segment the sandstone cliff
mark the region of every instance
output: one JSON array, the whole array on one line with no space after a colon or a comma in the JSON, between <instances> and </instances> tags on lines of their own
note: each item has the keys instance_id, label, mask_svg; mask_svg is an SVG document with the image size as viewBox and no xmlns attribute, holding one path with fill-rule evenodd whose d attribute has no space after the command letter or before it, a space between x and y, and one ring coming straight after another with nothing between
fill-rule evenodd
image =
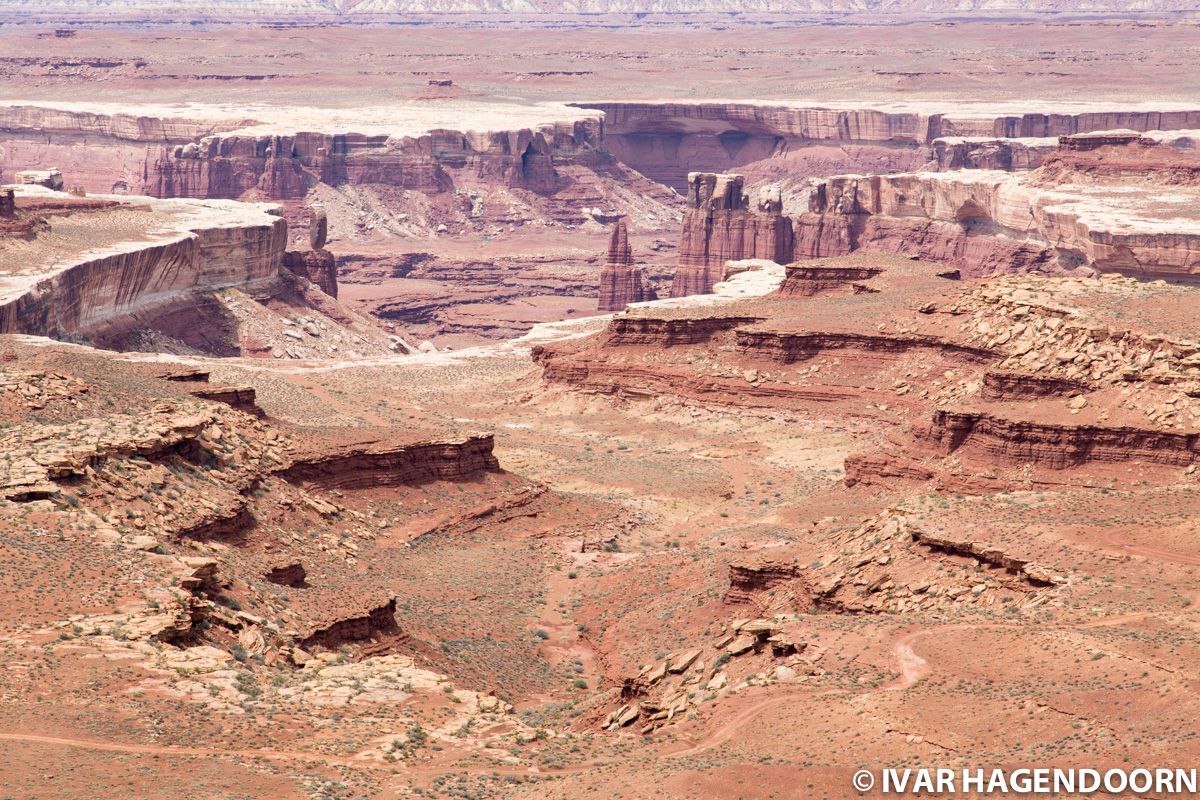
<instances>
[{"instance_id":1,"label":"sandstone cliff","mask_svg":"<svg viewBox=\"0 0 1200 800\"><path fill-rule=\"evenodd\" d=\"M151 213L158 215L160 229L144 239L121 242L100 250L88 249L86 241L60 244L66 251L57 263L9 272L0 292L0 333L22 333L63 338L83 336L132 320L138 315L165 311L174 306L186 304L198 293L231 287L255 289L277 276L286 242L286 225L275 206L214 201L157 201L150 204ZM100 209L93 213L105 215L113 209Z\"/></svg>"},{"instance_id":2,"label":"sandstone cliff","mask_svg":"<svg viewBox=\"0 0 1200 800\"><path fill-rule=\"evenodd\" d=\"M672 298L707 293L724 277L724 265L727 260L764 259L784 264L792 260L793 240L791 219L783 214L779 193L768 188L760 193L753 208L743 188L742 176L694 172L689 176L688 207L684 214L679 249L679 263L671 289Z\"/></svg>"},{"instance_id":3,"label":"sandstone cliff","mask_svg":"<svg viewBox=\"0 0 1200 800\"><path fill-rule=\"evenodd\" d=\"M480 180L547 193L560 187L556 161L587 160L602 144L601 116L573 110L496 112L495 129L478 131L446 129L441 117L429 115L429 128L422 129L420 112L386 108L366 110L352 119L324 118L312 109L255 109L262 119L235 118L225 108L194 109L197 118L172 116L166 108L122 111L99 105L93 111L74 106L62 108L0 104L0 141L4 142L5 171L55 162L87 191L146 194L157 197L238 198L253 190L274 201L301 198L318 182L334 185L378 183L426 192L444 192L454 187L451 172L465 170Z\"/></svg>"},{"instance_id":4,"label":"sandstone cliff","mask_svg":"<svg viewBox=\"0 0 1200 800\"><path fill-rule=\"evenodd\" d=\"M971 170L953 173L921 173L879 176L838 176L819 184L810 196L810 210L796 222L796 258L845 254L858 249L901 253L951 262L963 268L965 274L980 275L994 272L1057 271L1088 265L1100 270L1159 276L1193 275L1200 269L1200 221L1172 203L1171 217L1164 217L1154 183L1043 186L1038 171L1024 175L990 170Z\"/></svg>"},{"instance_id":5,"label":"sandstone cliff","mask_svg":"<svg viewBox=\"0 0 1200 800\"><path fill-rule=\"evenodd\" d=\"M600 276L599 301L598 310L603 311L620 311L630 303L641 302L657 299L657 294L645 278L640 267L634 264L625 221L618 221L614 226L604 266Z\"/></svg>"},{"instance_id":6,"label":"sandstone cliff","mask_svg":"<svg viewBox=\"0 0 1200 800\"><path fill-rule=\"evenodd\" d=\"M784 159L806 178L860 170L862 164L872 164L871 172L912 169L924 161L955 161L954 167L1015 168L1037 167L1038 155L1053 145L1053 137L1120 128L1142 132L1200 127L1200 111L1183 109L1159 110L1113 109L1047 113L1027 110L1018 104L939 107L931 103L889 104L876 107L835 107L783 102L706 102L598 101L577 105L605 112L605 146L612 154L649 177L684 191L689 171L716 170L759 176L759 167ZM767 170L770 181L785 179ZM940 155L934 142L944 139ZM1031 143L1036 139L1046 140L1045 145Z\"/></svg>"}]
</instances>

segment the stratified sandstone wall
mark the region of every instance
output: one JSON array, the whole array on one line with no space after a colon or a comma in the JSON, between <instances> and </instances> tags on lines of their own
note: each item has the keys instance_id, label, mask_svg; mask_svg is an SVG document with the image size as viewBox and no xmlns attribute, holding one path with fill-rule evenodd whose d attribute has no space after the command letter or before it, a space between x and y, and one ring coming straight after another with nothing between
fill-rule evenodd
<instances>
[{"instance_id":1,"label":"stratified sandstone wall","mask_svg":"<svg viewBox=\"0 0 1200 800\"><path fill-rule=\"evenodd\" d=\"M810 212L799 217L796 224L796 257L840 255L859 249L902 253L959 264L966 274L980 275L998 271L1052 271L1087 264L1102 270L1161 276L1193 275L1200 270L1200 228L1195 221L1156 217L1152 187L1125 186L1118 193L1078 186L1047 188L1039 185L1037 171L1026 176L990 170L972 170L955 173L921 173L864 177L842 175L822 182L810 196Z\"/></svg>"},{"instance_id":2,"label":"stratified sandstone wall","mask_svg":"<svg viewBox=\"0 0 1200 800\"><path fill-rule=\"evenodd\" d=\"M235 199L255 190L264 199L285 200L300 198L319 181L332 185L377 183L425 192L441 192L454 188L450 171L466 169L485 182L549 193L559 188L558 162L589 161L602 146L603 122L598 116L501 131L477 132L437 129L415 136L329 132L267 133L254 120L233 118L199 121L183 117L125 115L17 105L0 107L0 170L8 173L30 166L57 165L88 192L143 194L161 198L176 197Z\"/></svg>"},{"instance_id":3,"label":"stratified sandstone wall","mask_svg":"<svg viewBox=\"0 0 1200 800\"><path fill-rule=\"evenodd\" d=\"M932 160L939 171L962 169L987 169L1011 171L1035 169L1040 166L1044 158L1058 147L1058 138L1030 139L1015 139L944 137L933 140L932 145Z\"/></svg>"},{"instance_id":4,"label":"stratified sandstone wall","mask_svg":"<svg viewBox=\"0 0 1200 800\"><path fill-rule=\"evenodd\" d=\"M779 193L769 188L761 192L753 208L743 188L743 178L738 175L695 173L689 175L688 207L683 218L679 249L679 263L670 292L672 297L710 293L714 284L723 280L725 261L761 258L783 264L792 260L793 244L792 220L783 214Z\"/></svg>"},{"instance_id":5,"label":"stratified sandstone wall","mask_svg":"<svg viewBox=\"0 0 1200 800\"><path fill-rule=\"evenodd\" d=\"M606 112L605 146L613 155L649 177L683 191L690 171L730 171L747 164L779 156L792 155L812 144L874 145L878 148L913 150L926 140L928 120L916 113L892 113L868 109L841 110L767 103L687 103L599 102L577 105Z\"/></svg>"},{"instance_id":6,"label":"stratified sandstone wall","mask_svg":"<svg viewBox=\"0 0 1200 800\"><path fill-rule=\"evenodd\" d=\"M833 108L781 102L639 102L601 101L576 104L606 113L606 147L615 156L647 176L683 191L689 171L739 171L747 165L768 159L787 158L804 169L806 150L817 154L816 163L830 161L830 146L864 150L856 156L861 164L903 163L909 154L923 153L933 160L934 140L947 138L987 140L1047 138L1101 130L1126 129L1140 131L1189 129L1200 123L1200 110L1160 111L1092 111L1081 113L1023 113L1020 108L992 106L939 109L931 104L877 108ZM940 158L960 161L956 166L983 168L1036 168L1038 148L1014 144L994 148L958 143L955 151ZM852 163L807 176L818 176L857 169Z\"/></svg>"},{"instance_id":7,"label":"stratified sandstone wall","mask_svg":"<svg viewBox=\"0 0 1200 800\"><path fill-rule=\"evenodd\" d=\"M484 472L499 471L499 464L493 453L494 436L479 433L456 440L428 441L399 444L373 440L333 447L313 455L297 455L290 466L281 472L284 478L293 483L341 489L366 488L440 480L465 480Z\"/></svg>"},{"instance_id":8,"label":"stratified sandstone wall","mask_svg":"<svg viewBox=\"0 0 1200 800\"><path fill-rule=\"evenodd\" d=\"M176 304L187 303L194 294L227 287L256 288L273 279L278 273L287 239L286 224L274 206L221 203L166 202L155 207L177 214L178 233L159 235L156 241L126 243L99 254L83 253L76 263L57 266L43 275L19 275L8 282L19 285L0 296L0 333L21 333L63 338L86 336L133 319L138 314L163 311Z\"/></svg>"},{"instance_id":9,"label":"stratified sandstone wall","mask_svg":"<svg viewBox=\"0 0 1200 800\"><path fill-rule=\"evenodd\" d=\"M1094 131L1105 131L1123 129L1141 132L1200 128L1200 110L1183 110L1161 111L1143 110L1133 111L1107 110L1103 111L1072 113L1050 113L996 114L961 112L949 112L931 117L929 123L930 139L943 136L977 136L1011 138L1056 137Z\"/></svg>"},{"instance_id":10,"label":"stratified sandstone wall","mask_svg":"<svg viewBox=\"0 0 1200 800\"><path fill-rule=\"evenodd\" d=\"M948 452L975 449L996 460L1027 462L1061 469L1091 462L1119 463L1128 461L1185 466L1195 462L1200 448L1197 435L1126 427L1108 427L1081 425L1060 425L1012 420L977 412L939 410L935 411L928 429L921 433L921 437Z\"/></svg>"}]
</instances>

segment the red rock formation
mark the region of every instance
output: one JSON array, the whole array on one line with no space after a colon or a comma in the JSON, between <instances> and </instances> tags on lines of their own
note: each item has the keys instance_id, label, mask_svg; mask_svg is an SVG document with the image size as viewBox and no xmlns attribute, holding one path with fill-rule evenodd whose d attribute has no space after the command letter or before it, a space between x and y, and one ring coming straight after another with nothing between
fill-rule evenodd
<instances>
[{"instance_id":1,"label":"red rock formation","mask_svg":"<svg viewBox=\"0 0 1200 800\"><path fill-rule=\"evenodd\" d=\"M990 351L931 336L910 334L876 335L847 332L820 332L741 329L735 331L735 341L738 352L785 364L801 361L832 350L857 350L869 359L913 351L925 351L945 356L968 363L986 363L999 358Z\"/></svg>"},{"instance_id":2,"label":"red rock formation","mask_svg":"<svg viewBox=\"0 0 1200 800\"><path fill-rule=\"evenodd\" d=\"M774 558L754 557L747 562L729 564L729 587L723 598L723 602L731 605L750 604L756 602L762 594L785 584L796 583L799 590L798 597L793 591L793 597L805 606L811 605L811 591L800 579L803 573L802 569L795 562Z\"/></svg>"},{"instance_id":3,"label":"red rock formation","mask_svg":"<svg viewBox=\"0 0 1200 800\"><path fill-rule=\"evenodd\" d=\"M723 279L725 261L755 258L787 263L792 260L793 238L791 218L783 215L779 191L763 190L753 209L743 189L742 176L710 173L691 173L689 177L688 208L684 215L680 241L679 263L671 289L671 297L710 293L714 284Z\"/></svg>"},{"instance_id":4,"label":"red rock formation","mask_svg":"<svg viewBox=\"0 0 1200 800\"><path fill-rule=\"evenodd\" d=\"M327 215L323 206L315 205L310 208L309 231L309 245L312 250L319 250L324 248L328 234L328 222Z\"/></svg>"},{"instance_id":5,"label":"red rock formation","mask_svg":"<svg viewBox=\"0 0 1200 800\"><path fill-rule=\"evenodd\" d=\"M426 193L439 193L454 189L452 171L465 169L484 182L548 193L560 187L556 159L586 158L600 142L600 131L592 119L535 130L525 129L478 134L439 129L417 137L398 139L383 135L301 133L290 136L217 135L167 149L150 165L146 191L160 197L178 196L235 198L254 188L273 200L300 199L317 181L331 185L380 183Z\"/></svg>"},{"instance_id":6,"label":"red rock formation","mask_svg":"<svg viewBox=\"0 0 1200 800\"><path fill-rule=\"evenodd\" d=\"M364 613L335 620L320 628L306 632L299 641L304 649L314 649L319 646L331 650L337 649L341 644L399 637L401 633L395 619L396 599L391 597L386 603L370 609Z\"/></svg>"},{"instance_id":7,"label":"red rock formation","mask_svg":"<svg viewBox=\"0 0 1200 800\"><path fill-rule=\"evenodd\" d=\"M294 588L300 588L306 586L306 571L302 563L298 561L290 561L290 562L274 566L265 573L264 578L269 582Z\"/></svg>"},{"instance_id":8,"label":"red rock formation","mask_svg":"<svg viewBox=\"0 0 1200 800\"><path fill-rule=\"evenodd\" d=\"M286 223L271 207L246 206L235 209L170 203L160 206L164 212L180 212L181 225L172 238L162 237L155 243L128 245L111 248L107 254L92 256L84 250L76 263L57 264L22 292L0 302L0 333L21 333L58 337L76 335L90 335L151 312L163 312L193 299L197 294L230 286L253 289L264 285L278 274L287 238Z\"/></svg>"},{"instance_id":9,"label":"red rock formation","mask_svg":"<svg viewBox=\"0 0 1200 800\"><path fill-rule=\"evenodd\" d=\"M624 221L618 221L613 229L605 264L600 276L599 299L599 311L620 311L630 303L642 302L657 299L657 294L646 280L640 267L635 266L628 240L627 228Z\"/></svg>"},{"instance_id":10,"label":"red rock formation","mask_svg":"<svg viewBox=\"0 0 1200 800\"><path fill-rule=\"evenodd\" d=\"M1195 138L1190 132L1145 136L1129 131L1106 131L1059 137L1056 151L1046 157L1042 168L1034 175L1037 185L1052 188L1063 183L1152 180L1156 185L1200 185L1200 154L1197 150Z\"/></svg>"},{"instance_id":11,"label":"red rock formation","mask_svg":"<svg viewBox=\"0 0 1200 800\"><path fill-rule=\"evenodd\" d=\"M313 283L330 296L336 298L338 294L336 258L330 251L323 249L317 250L289 250L284 253L283 266L293 273Z\"/></svg>"},{"instance_id":12,"label":"red rock formation","mask_svg":"<svg viewBox=\"0 0 1200 800\"><path fill-rule=\"evenodd\" d=\"M589 164L602 154L603 121L597 117L487 133L439 129L416 136L369 135L350 132L302 132L284 135L236 132L256 122L224 118L208 120L128 114L106 115L32 106L0 106L0 141L4 146L4 166L10 170L33 164L57 163L88 192L235 200L249 193L264 199L300 201L315 184L379 184L429 193L451 191L458 171L484 182L550 194L564 184L555 165Z\"/></svg>"},{"instance_id":13,"label":"red rock formation","mask_svg":"<svg viewBox=\"0 0 1200 800\"><path fill-rule=\"evenodd\" d=\"M618 317L610 323L604 335L604 346L641 345L651 345L661 347L696 344L708 341L715 336L741 326L761 321L760 317L736 316L713 316L709 317L674 318L650 317Z\"/></svg>"},{"instance_id":14,"label":"red rock formation","mask_svg":"<svg viewBox=\"0 0 1200 800\"><path fill-rule=\"evenodd\" d=\"M1200 437L1193 433L1174 433L1152 429L1060 424L1009 419L982 412L939 411L935 411L930 425L921 437L948 453L961 449L977 451L993 460L1030 463L1056 470L1091 463L1117 463L1130 461L1185 466L1194 463L1200 453Z\"/></svg>"},{"instance_id":15,"label":"red rock formation","mask_svg":"<svg viewBox=\"0 0 1200 800\"><path fill-rule=\"evenodd\" d=\"M309 209L309 250L290 250L284 253L283 266L292 272L316 285L329 296L336 298L338 294L336 257L324 247L328 231L327 215L323 207L315 206Z\"/></svg>"},{"instance_id":16,"label":"red rock formation","mask_svg":"<svg viewBox=\"0 0 1200 800\"><path fill-rule=\"evenodd\" d=\"M459 440L427 441L398 444L391 438L371 439L322 447L310 454L298 454L290 465L281 471L282 477L293 483L343 489L366 488L440 480L461 480L489 471L499 471L499 464L492 452L494 438L489 434L475 434Z\"/></svg>"},{"instance_id":17,"label":"red rock formation","mask_svg":"<svg viewBox=\"0 0 1200 800\"><path fill-rule=\"evenodd\" d=\"M981 397L988 400L1027 400L1048 397L1066 396L1073 392L1085 392L1093 388L1082 382L1070 380L1051 375L1029 374L996 370L990 370L984 374Z\"/></svg>"},{"instance_id":18,"label":"red rock formation","mask_svg":"<svg viewBox=\"0 0 1200 800\"><path fill-rule=\"evenodd\" d=\"M934 140L932 144L932 157L939 171L962 169L1030 170L1039 167L1046 155L1054 151L1058 141L1052 138L1040 139L1010 139L945 137Z\"/></svg>"},{"instance_id":19,"label":"red rock formation","mask_svg":"<svg viewBox=\"0 0 1200 800\"><path fill-rule=\"evenodd\" d=\"M884 453L856 453L847 456L844 460L844 483L848 488L860 484L869 485L889 482L896 480L922 482L932 479L936 472L912 458Z\"/></svg>"},{"instance_id":20,"label":"red rock formation","mask_svg":"<svg viewBox=\"0 0 1200 800\"><path fill-rule=\"evenodd\" d=\"M838 265L834 266L819 264L795 264L787 266L785 279L778 291L780 297L807 297L837 288L868 280L880 274L881 268Z\"/></svg>"},{"instance_id":21,"label":"red rock formation","mask_svg":"<svg viewBox=\"0 0 1200 800\"><path fill-rule=\"evenodd\" d=\"M199 398L224 403L232 407L258 417L264 417L265 413L262 408L257 405L255 387L247 385L232 386L212 385L207 385L203 387L191 390L191 394Z\"/></svg>"}]
</instances>

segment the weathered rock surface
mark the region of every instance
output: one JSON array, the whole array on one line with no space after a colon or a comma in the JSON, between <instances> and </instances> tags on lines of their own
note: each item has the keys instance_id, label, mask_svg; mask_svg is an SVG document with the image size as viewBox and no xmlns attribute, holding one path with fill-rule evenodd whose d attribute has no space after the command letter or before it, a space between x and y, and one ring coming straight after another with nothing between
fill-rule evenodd
<instances>
[{"instance_id":1,"label":"weathered rock surface","mask_svg":"<svg viewBox=\"0 0 1200 800\"><path fill-rule=\"evenodd\" d=\"M438 480L463 480L484 472L497 471L500 467L492 452L493 436L489 434L476 434L457 439L395 443L385 438L378 439L364 438L343 444L324 444L313 454L297 453L290 464L281 474L286 480L303 485L317 485L329 488L347 489L417 483Z\"/></svg>"},{"instance_id":2,"label":"weathered rock surface","mask_svg":"<svg viewBox=\"0 0 1200 800\"><path fill-rule=\"evenodd\" d=\"M620 311L630 303L642 302L657 299L657 295L646 279L640 267L634 263L625 222L621 219L614 226L604 266L600 276L599 298L598 309L603 312L608 311Z\"/></svg>"},{"instance_id":3,"label":"weathered rock surface","mask_svg":"<svg viewBox=\"0 0 1200 800\"><path fill-rule=\"evenodd\" d=\"M891 105L876 108L815 106L784 102L693 102L606 101L577 104L606 113L605 141L610 152L637 170L682 192L687 186L687 173L703 169L733 172L752 164L758 166L784 160L812 177L833 174L830 169L807 171L807 165L831 163L828 149L841 148L861 160L888 160L897 170L911 169L925 160L952 166L1015 169L1036 166L1044 145L1027 141L1075 134L1121 128L1141 131L1190 129L1200 125L1200 110L1114 110L1050 113L1022 110L1019 105L936 108L933 104Z\"/></svg>"},{"instance_id":4,"label":"weathered rock surface","mask_svg":"<svg viewBox=\"0 0 1200 800\"><path fill-rule=\"evenodd\" d=\"M149 236L138 236L96 252L83 237L67 243L69 255L41 266L15 260L6 270L0 289L0 333L23 333L56 337L84 335L131 320L142 314L163 311L186 303L199 293L230 287L255 289L277 276L286 240L286 225L275 206L214 201L148 201L150 212L155 215L161 228ZM104 216L108 208L89 212Z\"/></svg>"},{"instance_id":5,"label":"weathered rock surface","mask_svg":"<svg viewBox=\"0 0 1200 800\"><path fill-rule=\"evenodd\" d=\"M671 288L671 297L710 293L714 284L723 279L725 261L761 258L783 264L792 260L792 221L782 213L782 203L778 191L768 188L761 191L753 206L743 188L743 178L738 175L706 173L693 173L688 176L688 207L684 214L679 250L679 264Z\"/></svg>"},{"instance_id":6,"label":"weathered rock surface","mask_svg":"<svg viewBox=\"0 0 1200 800\"><path fill-rule=\"evenodd\" d=\"M1156 276L1189 275L1200 269L1200 220L1182 216L1161 217L1152 187L1126 183L1116 193L1103 186L1041 186L1039 170L1025 175L987 170L971 170L963 172L832 178L819 185L810 198L810 212L799 217L796 224L796 257L801 258L844 254L860 249L878 252L896 252L953 263L971 276L998 272L1061 272L1086 264L1101 270Z\"/></svg>"}]
</instances>

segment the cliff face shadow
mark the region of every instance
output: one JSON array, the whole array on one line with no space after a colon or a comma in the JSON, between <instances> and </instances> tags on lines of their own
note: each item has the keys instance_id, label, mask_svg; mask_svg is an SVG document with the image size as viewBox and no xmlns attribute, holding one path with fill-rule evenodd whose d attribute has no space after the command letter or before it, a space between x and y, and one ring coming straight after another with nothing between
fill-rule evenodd
<instances>
[{"instance_id":1,"label":"cliff face shadow","mask_svg":"<svg viewBox=\"0 0 1200 800\"><path fill-rule=\"evenodd\" d=\"M235 357L244 354L239 342L239 321L222 303L210 296L201 296L186 305L140 317L130 325L93 341L96 346L121 352L152 350L160 350L174 342L178 351L217 357Z\"/></svg>"}]
</instances>

